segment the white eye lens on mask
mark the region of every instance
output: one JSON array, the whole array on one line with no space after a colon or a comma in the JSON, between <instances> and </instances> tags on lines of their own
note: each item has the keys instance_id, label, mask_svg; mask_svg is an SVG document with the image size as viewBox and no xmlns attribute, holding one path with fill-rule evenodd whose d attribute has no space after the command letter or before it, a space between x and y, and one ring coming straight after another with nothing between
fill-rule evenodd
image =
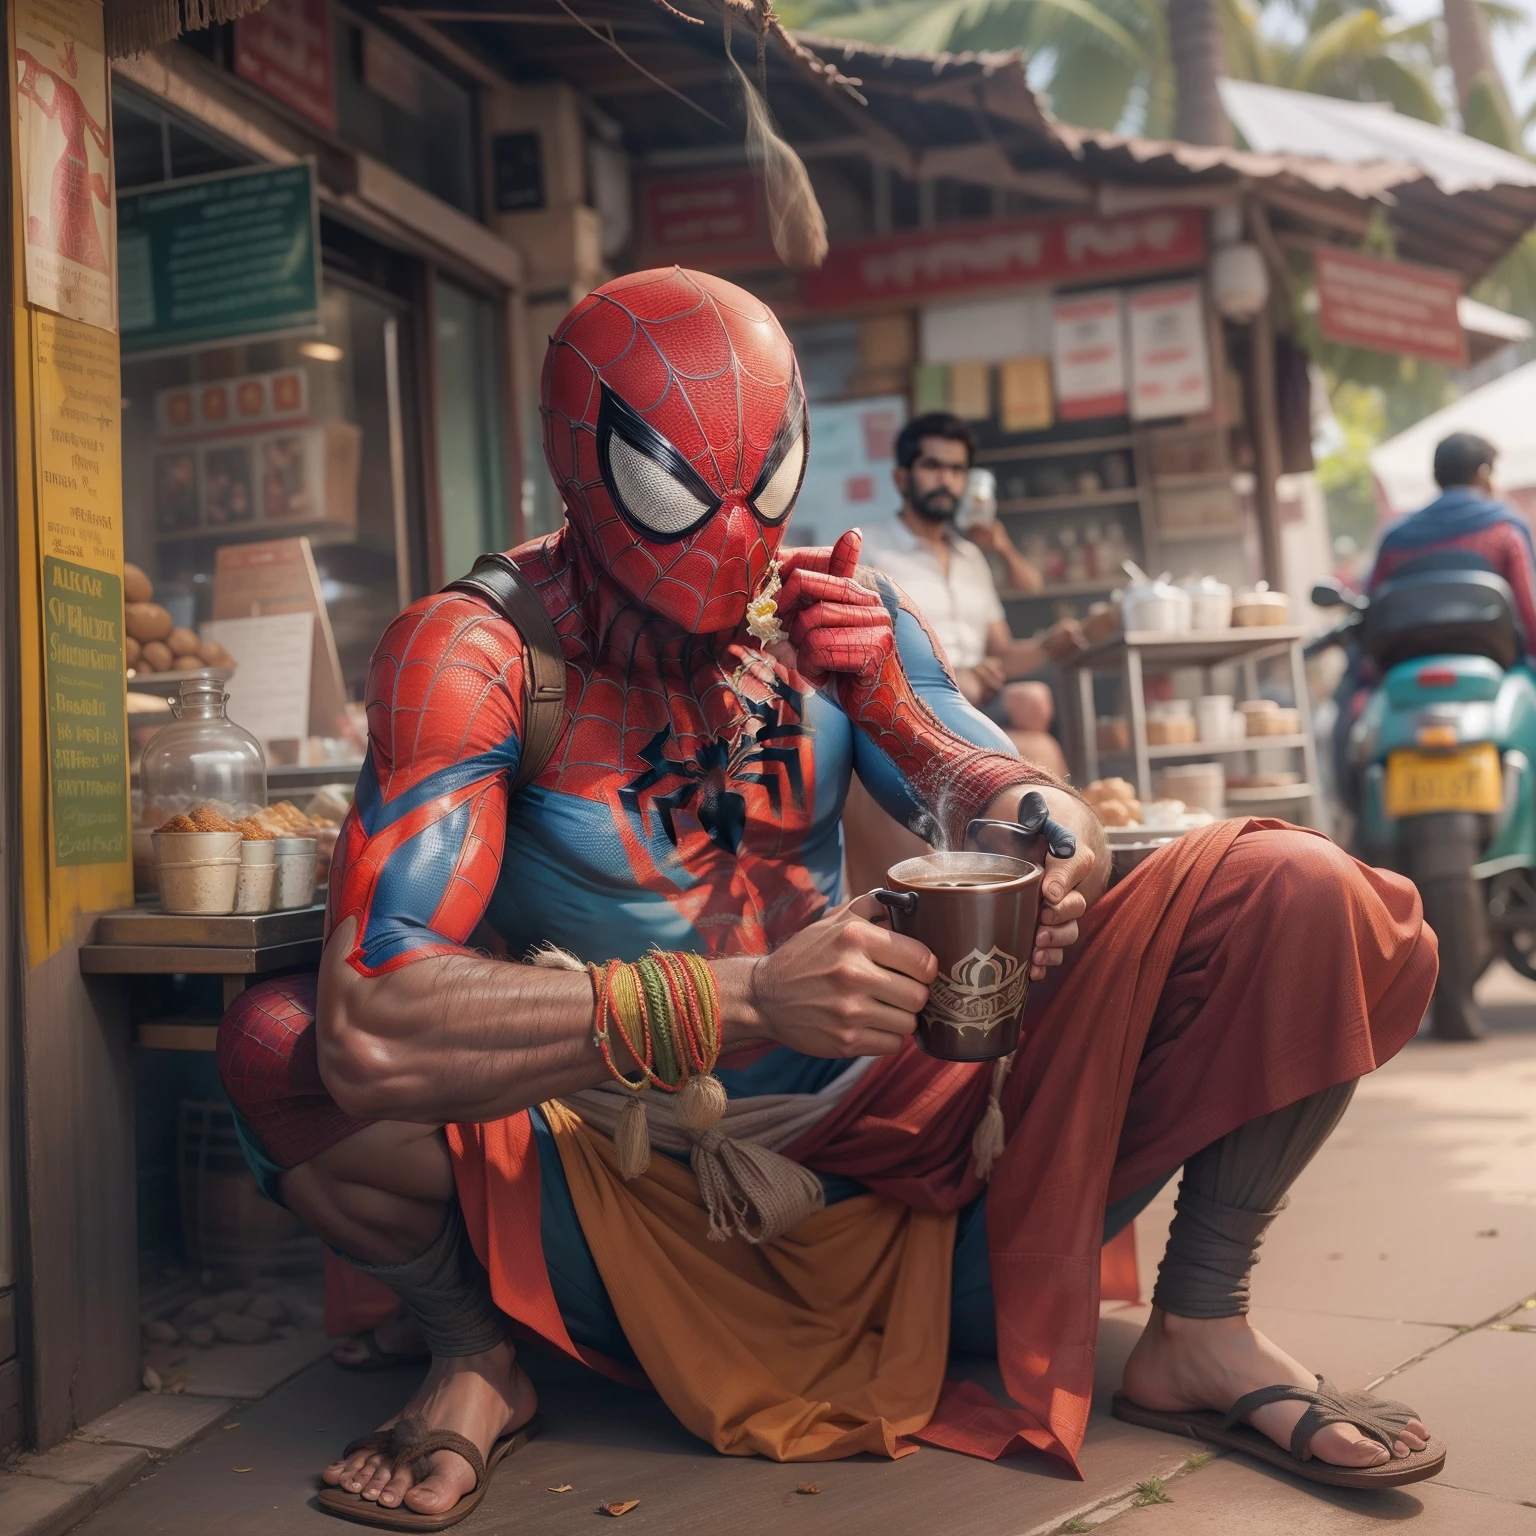
<instances>
[{"instance_id":1,"label":"white eye lens on mask","mask_svg":"<svg viewBox=\"0 0 1536 1536\"><path fill-rule=\"evenodd\" d=\"M655 542L674 542L699 530L719 508L720 500L689 461L659 431L604 385L597 426L599 468L604 482L618 510L636 531Z\"/></svg>"},{"instance_id":2,"label":"white eye lens on mask","mask_svg":"<svg viewBox=\"0 0 1536 1536\"><path fill-rule=\"evenodd\" d=\"M807 457L807 434L803 395L797 379L786 404L784 418L774 443L768 453L750 497L753 508L763 522L774 526L786 519L795 504L802 481Z\"/></svg>"}]
</instances>

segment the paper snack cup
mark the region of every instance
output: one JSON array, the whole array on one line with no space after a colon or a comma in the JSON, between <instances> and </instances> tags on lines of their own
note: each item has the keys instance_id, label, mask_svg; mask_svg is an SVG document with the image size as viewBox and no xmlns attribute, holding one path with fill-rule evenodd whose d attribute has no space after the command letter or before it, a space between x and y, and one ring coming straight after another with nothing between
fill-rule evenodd
<instances>
[{"instance_id":1,"label":"paper snack cup","mask_svg":"<svg viewBox=\"0 0 1536 1536\"><path fill-rule=\"evenodd\" d=\"M237 832L156 832L152 835L163 910L173 914L229 914L234 910L240 866L241 835Z\"/></svg>"},{"instance_id":2,"label":"paper snack cup","mask_svg":"<svg viewBox=\"0 0 1536 1536\"><path fill-rule=\"evenodd\" d=\"M318 860L318 844L315 838L292 837L275 839L277 879L277 890L274 905L275 910L290 910L310 906L314 903Z\"/></svg>"}]
</instances>

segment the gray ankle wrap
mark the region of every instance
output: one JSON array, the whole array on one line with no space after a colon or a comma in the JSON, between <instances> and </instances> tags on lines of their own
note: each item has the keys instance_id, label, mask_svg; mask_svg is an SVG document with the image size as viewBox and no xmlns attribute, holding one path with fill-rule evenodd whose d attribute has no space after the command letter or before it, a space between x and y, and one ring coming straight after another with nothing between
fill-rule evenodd
<instances>
[{"instance_id":1,"label":"gray ankle wrap","mask_svg":"<svg viewBox=\"0 0 1536 1536\"><path fill-rule=\"evenodd\" d=\"M424 1253L412 1260L397 1264L368 1264L352 1259L353 1266L393 1288L421 1327L423 1338L434 1357L453 1358L485 1352L505 1340L506 1320L493 1303L487 1274L474 1251L457 1202L451 1202L444 1229Z\"/></svg>"},{"instance_id":2,"label":"gray ankle wrap","mask_svg":"<svg viewBox=\"0 0 1536 1536\"><path fill-rule=\"evenodd\" d=\"M1353 1095L1354 1082L1324 1090L1242 1126L1195 1155L1186 1163L1166 1248L1152 1297L1153 1304L1174 1315L1191 1318L1219 1318L1247 1313L1250 1274L1268 1225L1287 1203L1286 1192L1335 1127Z\"/></svg>"}]
</instances>

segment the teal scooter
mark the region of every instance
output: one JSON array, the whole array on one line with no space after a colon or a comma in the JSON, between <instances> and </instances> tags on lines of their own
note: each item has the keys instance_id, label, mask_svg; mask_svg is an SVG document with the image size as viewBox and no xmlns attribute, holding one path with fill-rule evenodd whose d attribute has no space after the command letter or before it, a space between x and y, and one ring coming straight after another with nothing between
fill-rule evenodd
<instances>
[{"instance_id":1,"label":"teal scooter","mask_svg":"<svg viewBox=\"0 0 1536 1536\"><path fill-rule=\"evenodd\" d=\"M1410 563L1367 600L1329 579L1313 587L1314 605L1349 610L1339 625L1310 642L1310 655L1341 644L1354 658L1341 693L1354 693L1362 676L1374 679L1367 700L1335 756L1341 797L1355 816L1355 852L1362 859L1407 875L1421 893L1426 920L1440 941L1440 972L1431 1008L1432 1030L1441 1039L1473 1040L1486 1031L1471 994L1479 975L1499 950L1520 974L1536 980L1536 677L1526 659L1531 638L1521 635L1509 586L1476 558L1444 555Z\"/></svg>"}]
</instances>

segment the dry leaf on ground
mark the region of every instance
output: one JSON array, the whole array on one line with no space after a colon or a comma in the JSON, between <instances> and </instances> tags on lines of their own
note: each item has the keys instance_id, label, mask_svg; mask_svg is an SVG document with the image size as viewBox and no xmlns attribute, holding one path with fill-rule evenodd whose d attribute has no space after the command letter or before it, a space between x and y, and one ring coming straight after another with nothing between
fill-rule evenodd
<instances>
[{"instance_id":1,"label":"dry leaf on ground","mask_svg":"<svg viewBox=\"0 0 1536 1536\"><path fill-rule=\"evenodd\" d=\"M821 1490L820 1485L806 1482L802 1482L797 1485L796 1492L803 1495L812 1495L819 1494Z\"/></svg>"},{"instance_id":2,"label":"dry leaf on ground","mask_svg":"<svg viewBox=\"0 0 1536 1536\"><path fill-rule=\"evenodd\" d=\"M599 1512L604 1513L612 1517L617 1518L627 1513L638 1505L639 1500L629 1500L625 1501L606 1503L599 1506Z\"/></svg>"},{"instance_id":3,"label":"dry leaf on ground","mask_svg":"<svg viewBox=\"0 0 1536 1536\"><path fill-rule=\"evenodd\" d=\"M236 1473L248 1473L252 1471L253 1467L235 1467L231 1470Z\"/></svg>"},{"instance_id":4,"label":"dry leaf on ground","mask_svg":"<svg viewBox=\"0 0 1536 1536\"><path fill-rule=\"evenodd\" d=\"M547 1491L559 1494L567 1493L573 1490L573 1485L567 1484L548 1486Z\"/></svg>"}]
</instances>

